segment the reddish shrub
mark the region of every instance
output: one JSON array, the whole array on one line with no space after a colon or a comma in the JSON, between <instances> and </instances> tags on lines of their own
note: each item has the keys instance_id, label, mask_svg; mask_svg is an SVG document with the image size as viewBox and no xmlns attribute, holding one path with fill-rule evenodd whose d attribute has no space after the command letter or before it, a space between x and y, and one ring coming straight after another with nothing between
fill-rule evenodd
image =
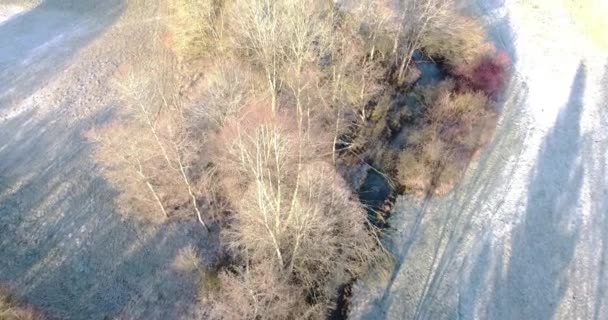
<instances>
[{"instance_id":1,"label":"reddish shrub","mask_svg":"<svg viewBox=\"0 0 608 320\"><path fill-rule=\"evenodd\" d=\"M510 64L510 57L504 52L499 52L492 57L484 59L476 66L460 75L461 79L461 88L466 89L471 89L484 92L489 99L496 99L505 85L507 68Z\"/></svg>"}]
</instances>

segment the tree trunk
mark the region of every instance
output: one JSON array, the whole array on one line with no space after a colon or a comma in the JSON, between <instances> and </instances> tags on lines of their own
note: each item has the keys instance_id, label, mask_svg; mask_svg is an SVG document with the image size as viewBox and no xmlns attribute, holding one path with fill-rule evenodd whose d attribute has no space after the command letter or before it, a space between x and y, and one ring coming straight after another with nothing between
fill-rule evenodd
<instances>
[{"instance_id":1,"label":"tree trunk","mask_svg":"<svg viewBox=\"0 0 608 320\"><path fill-rule=\"evenodd\" d=\"M202 214L198 207L197 203L196 202L196 197L191 187L191 185L185 171L185 169L181 160L181 158L178 154L178 158L177 156L180 171L185 184L188 190L189 196L190 194L192 204L197 215L198 220L203 226L209 232L209 228L202 218Z\"/></svg>"}]
</instances>

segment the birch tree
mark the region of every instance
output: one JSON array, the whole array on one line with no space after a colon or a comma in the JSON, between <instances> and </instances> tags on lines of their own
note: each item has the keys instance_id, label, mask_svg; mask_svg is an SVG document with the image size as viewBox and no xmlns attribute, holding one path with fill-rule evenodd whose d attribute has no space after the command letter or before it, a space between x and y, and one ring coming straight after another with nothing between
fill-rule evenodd
<instances>
[{"instance_id":1,"label":"birch tree","mask_svg":"<svg viewBox=\"0 0 608 320\"><path fill-rule=\"evenodd\" d=\"M208 228L199 201L206 197L201 192L201 185L207 177L203 158L198 157L197 149L192 147L187 121L187 116L179 103L179 98L166 79L153 70L147 70L146 77L139 73L129 73L125 79L116 83L124 97L125 108L119 112L118 119L108 125L102 130L93 131L90 135L96 143L96 159L104 166L106 175L113 184L121 191L120 202L130 211L138 211L143 217L150 216L152 211L145 203L155 203L164 218L181 215L189 211L194 214L203 227ZM198 144L205 142L198 140Z\"/></svg>"},{"instance_id":2,"label":"birch tree","mask_svg":"<svg viewBox=\"0 0 608 320\"><path fill-rule=\"evenodd\" d=\"M332 8L329 2L320 0L284 0L280 1L266 0L236 0L232 9L231 21L233 28L234 46L264 72L271 100L270 106L273 114L277 113L279 94L287 82L295 98L299 118L303 117L304 111L302 100L302 93L309 84L305 73L317 67L321 57L326 51L328 33L332 26Z\"/></svg>"},{"instance_id":3,"label":"birch tree","mask_svg":"<svg viewBox=\"0 0 608 320\"><path fill-rule=\"evenodd\" d=\"M238 180L238 188L228 191L236 206L236 211L231 229L225 234L232 249L245 259L245 265L253 268L261 262L270 263L277 276L289 279L300 290L301 294L315 292L316 298L312 305L329 305L336 292L337 287L363 271L375 257L376 240L366 229L366 215L334 168L318 158L302 136L279 123L269 122L255 126L237 125L232 143L227 146L224 173ZM301 150L305 156L297 155Z\"/></svg>"},{"instance_id":4,"label":"birch tree","mask_svg":"<svg viewBox=\"0 0 608 320\"><path fill-rule=\"evenodd\" d=\"M235 43L235 47L251 58L252 62L263 70L265 75L269 94L271 98L271 110L273 114L277 112L278 104L278 96L282 86L282 81L280 77L281 70L284 65L285 39L286 37L281 26L285 9L281 1L267 0L236 0L231 12L231 19Z\"/></svg>"}]
</instances>

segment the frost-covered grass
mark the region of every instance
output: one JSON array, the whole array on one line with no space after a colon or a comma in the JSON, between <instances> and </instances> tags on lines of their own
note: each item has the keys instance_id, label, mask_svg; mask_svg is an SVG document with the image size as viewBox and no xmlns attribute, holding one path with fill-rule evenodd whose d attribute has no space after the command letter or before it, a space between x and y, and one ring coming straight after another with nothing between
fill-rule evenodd
<instances>
[{"instance_id":1,"label":"frost-covered grass","mask_svg":"<svg viewBox=\"0 0 608 320\"><path fill-rule=\"evenodd\" d=\"M1 24L15 16L27 10L27 7L21 6L22 5L10 4L10 1L9 4L0 4L0 24Z\"/></svg>"},{"instance_id":2,"label":"frost-covered grass","mask_svg":"<svg viewBox=\"0 0 608 320\"><path fill-rule=\"evenodd\" d=\"M604 0L562 0L567 10L573 18L578 28L579 28L597 45L604 49L608 49L608 19L605 14L608 14L608 2Z\"/></svg>"},{"instance_id":3,"label":"frost-covered grass","mask_svg":"<svg viewBox=\"0 0 608 320\"><path fill-rule=\"evenodd\" d=\"M608 1L604 0L520 0L524 5L534 9L541 7L545 9L552 8L556 10L565 10L581 33L590 39L594 44L602 49L608 49L608 19L605 17L608 12Z\"/></svg>"}]
</instances>

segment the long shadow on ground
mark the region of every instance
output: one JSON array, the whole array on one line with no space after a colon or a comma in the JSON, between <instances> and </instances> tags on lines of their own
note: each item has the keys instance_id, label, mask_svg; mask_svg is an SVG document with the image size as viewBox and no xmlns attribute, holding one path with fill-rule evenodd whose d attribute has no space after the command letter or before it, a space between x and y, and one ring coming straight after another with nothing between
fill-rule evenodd
<instances>
[{"instance_id":1,"label":"long shadow on ground","mask_svg":"<svg viewBox=\"0 0 608 320\"><path fill-rule=\"evenodd\" d=\"M471 270L468 284L464 286L469 293L467 299L485 310L485 319L553 319L569 283L568 272L574 257L576 243L580 235L580 211L578 207L583 181L583 168L580 160L582 139L580 126L586 77L584 65L580 65L572 85L569 100L560 114L555 125L545 139L538 156L536 165L531 174L528 189L527 205L523 219L513 231L510 254L505 262L502 258L503 253L491 253L486 242ZM487 285L486 280L492 273L494 278L490 285L494 291L486 306L479 306L479 299L486 299L479 296ZM490 274L492 256L496 259L495 270Z\"/></svg>"},{"instance_id":2,"label":"long shadow on ground","mask_svg":"<svg viewBox=\"0 0 608 320\"><path fill-rule=\"evenodd\" d=\"M430 196L422 200L404 199L398 203L395 217L403 221L396 223L403 227L398 237L394 237L388 245L395 258L395 266L387 285L362 317L364 319L433 319L457 317L457 311L453 306L454 292L446 292L445 288L450 287L455 291L455 286L447 283L462 265L462 257L458 255L459 249L464 246L473 224L472 220L477 213L483 210L498 211L502 205L502 200L491 206L484 202L486 195L505 182L495 176L497 172L504 172L506 177L510 175L509 171L515 169L514 165L506 166L501 150L509 149L513 156L522 150L525 124L520 123L521 116L528 97L528 88L516 74L512 74L503 99L496 107L503 113L501 122L493 141L484 151L484 155L479 162L478 168L468 180L467 185L458 185L445 202ZM501 17L490 17L487 26L491 38L500 49L508 53L514 65L517 60L509 15ZM437 239L437 243L430 255L422 257L431 265L431 270L418 270L419 261L415 251L420 247L429 245L435 241L426 239ZM488 10L493 8L474 8L470 10ZM401 284L409 288L400 288ZM410 278L414 273L416 278Z\"/></svg>"},{"instance_id":3,"label":"long shadow on ground","mask_svg":"<svg viewBox=\"0 0 608 320\"><path fill-rule=\"evenodd\" d=\"M583 166L578 162L581 150L581 131L580 126L586 77L585 68L581 65L572 84L569 101L558 117L557 123L546 138L539 154L536 167L530 182L525 220L517 227L513 234L511 257L508 263L506 277L494 288L499 288L496 303L490 318L505 318L505 314L514 319L532 318L541 319L552 319L568 285L567 270L574 256L575 245L580 234L579 219L577 215L577 207L583 180Z\"/></svg>"},{"instance_id":4,"label":"long shadow on ground","mask_svg":"<svg viewBox=\"0 0 608 320\"><path fill-rule=\"evenodd\" d=\"M202 257L212 257L218 240L212 238L195 222L176 222L160 227L149 226L124 219L115 211L113 200L115 193L99 175L99 169L90 158L91 146L82 138L82 132L111 116L110 112L103 112L76 125L67 125L63 120L51 117L34 122L28 112L2 123L0 129L0 283L5 283L14 289L16 294L40 308L52 319L104 319L121 313L127 307L131 317L142 319L176 319L187 316L196 298L196 273L175 271L171 266L180 250L189 246L203 248Z\"/></svg>"},{"instance_id":5,"label":"long shadow on ground","mask_svg":"<svg viewBox=\"0 0 608 320\"><path fill-rule=\"evenodd\" d=\"M591 155L591 162L587 167L592 168L594 177L592 195L592 212L596 218L593 221L593 240L600 239L598 247L599 259L599 264L596 285L594 289L594 297L593 320L605 319L608 315L608 133L604 133L604 139L596 142L601 143L598 150L595 154L589 152L586 154ZM600 128L604 129L608 128L608 61L607 61L601 83L601 87L603 90L599 104L601 115L600 119L596 119L600 122Z\"/></svg>"}]
</instances>

